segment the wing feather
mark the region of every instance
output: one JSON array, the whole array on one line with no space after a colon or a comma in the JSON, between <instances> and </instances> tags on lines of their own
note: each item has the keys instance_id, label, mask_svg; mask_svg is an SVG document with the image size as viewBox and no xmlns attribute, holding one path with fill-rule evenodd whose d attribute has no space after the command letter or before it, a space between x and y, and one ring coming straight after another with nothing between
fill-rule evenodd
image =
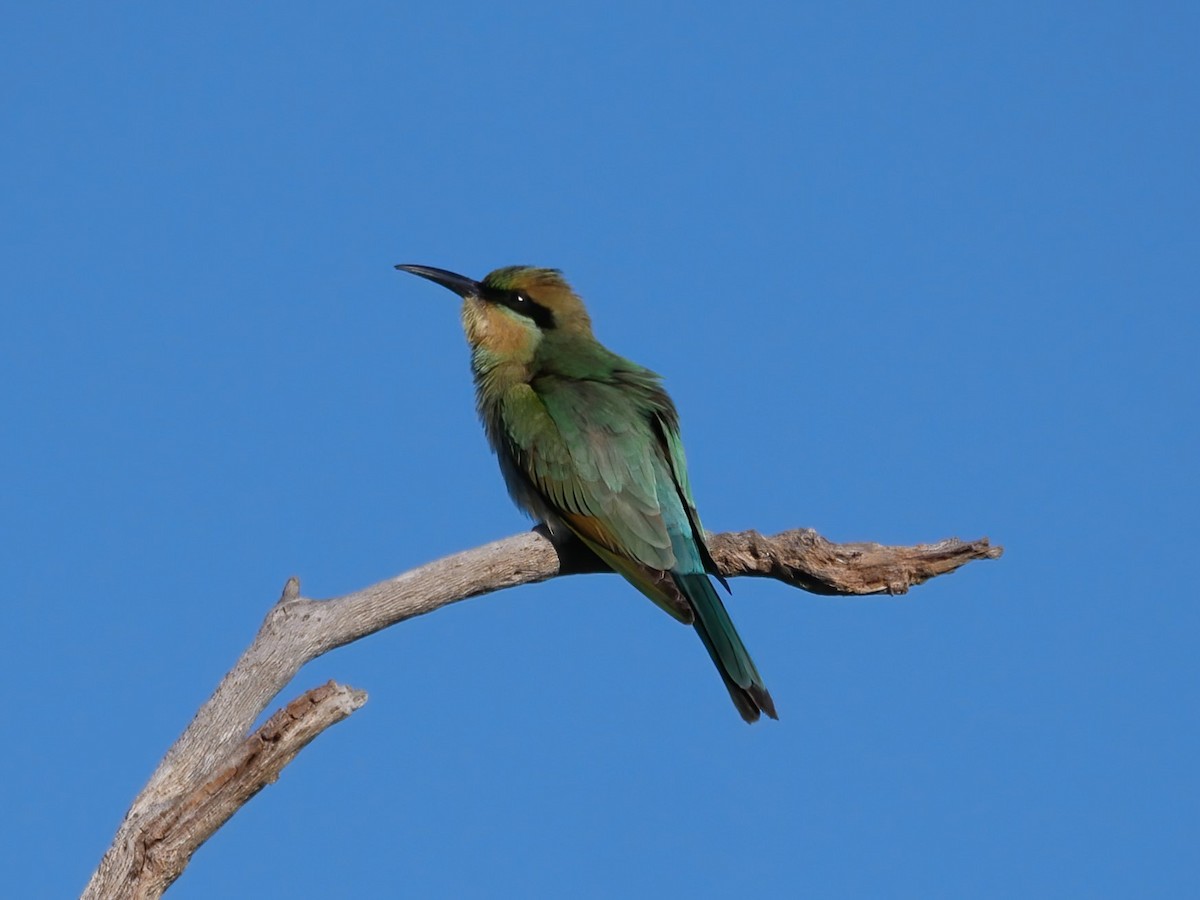
<instances>
[{"instance_id":1,"label":"wing feather","mask_svg":"<svg viewBox=\"0 0 1200 900\"><path fill-rule=\"evenodd\" d=\"M668 571L676 567L674 544L663 515L660 482L671 480L669 466L663 455L650 418L635 392L605 381L543 378L509 397L510 408L499 418L505 451L514 460L524 482L533 488L550 510L569 527L605 549L651 570ZM542 513L534 503L522 503L536 515Z\"/></svg>"}]
</instances>

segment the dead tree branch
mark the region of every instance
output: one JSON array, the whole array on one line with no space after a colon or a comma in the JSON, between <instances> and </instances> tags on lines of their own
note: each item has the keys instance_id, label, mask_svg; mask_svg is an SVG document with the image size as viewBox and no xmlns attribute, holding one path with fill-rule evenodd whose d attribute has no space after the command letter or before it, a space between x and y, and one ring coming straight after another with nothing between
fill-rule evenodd
<instances>
[{"instance_id":1,"label":"dead tree branch","mask_svg":"<svg viewBox=\"0 0 1200 900\"><path fill-rule=\"evenodd\" d=\"M184 870L194 851L321 732L363 706L366 693L332 683L312 689L274 714L263 726L252 732L253 722L306 663L329 651L402 621L469 598L562 575L606 571L603 564L576 542L557 545L540 529L450 556L347 595L322 601L300 597L298 579L291 578L251 644L169 751L132 805L83 895L86 900L158 897ZM711 535L712 555L724 575L769 577L813 593L832 595L899 594L933 577L953 571L972 560L998 558L1003 552L984 538L970 543L952 539L929 545L893 547L867 543L836 544L805 528L767 537L751 531Z\"/></svg>"}]
</instances>

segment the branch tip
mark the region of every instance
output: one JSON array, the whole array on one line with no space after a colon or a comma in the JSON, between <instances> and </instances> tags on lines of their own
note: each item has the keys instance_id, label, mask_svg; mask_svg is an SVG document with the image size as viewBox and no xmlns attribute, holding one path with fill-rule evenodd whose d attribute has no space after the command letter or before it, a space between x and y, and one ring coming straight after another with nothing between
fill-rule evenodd
<instances>
[{"instance_id":1,"label":"branch tip","mask_svg":"<svg viewBox=\"0 0 1200 900\"><path fill-rule=\"evenodd\" d=\"M285 584L279 602L280 604L292 602L299 597L300 587L300 579L296 576L291 576Z\"/></svg>"}]
</instances>

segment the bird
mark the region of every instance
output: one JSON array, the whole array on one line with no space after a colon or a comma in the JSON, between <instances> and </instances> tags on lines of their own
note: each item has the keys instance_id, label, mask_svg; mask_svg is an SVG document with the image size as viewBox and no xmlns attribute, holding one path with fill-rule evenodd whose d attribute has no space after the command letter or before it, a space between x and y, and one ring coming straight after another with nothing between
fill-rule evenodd
<instances>
[{"instance_id":1,"label":"bird","mask_svg":"<svg viewBox=\"0 0 1200 900\"><path fill-rule=\"evenodd\" d=\"M517 506L548 529L554 539L573 536L673 618L693 626L716 667L738 712L747 723L757 721L762 713L777 720L775 705L709 576L730 589L711 556L690 487L677 410L656 373L607 349L595 338L586 306L558 269L519 265L498 268L478 281L447 270L423 265L401 264L394 267L436 283L462 297L462 323L470 349L477 410L509 491Z\"/></svg>"}]
</instances>

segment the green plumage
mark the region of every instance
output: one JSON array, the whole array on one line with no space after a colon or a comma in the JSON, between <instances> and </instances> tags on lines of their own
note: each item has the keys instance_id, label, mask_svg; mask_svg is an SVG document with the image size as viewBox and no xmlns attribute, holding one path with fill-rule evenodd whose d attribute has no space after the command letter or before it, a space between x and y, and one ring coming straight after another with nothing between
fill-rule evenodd
<instances>
[{"instance_id":1,"label":"green plumage","mask_svg":"<svg viewBox=\"0 0 1200 900\"><path fill-rule=\"evenodd\" d=\"M470 341L479 412L514 501L556 533L569 530L637 588L675 618L694 626L744 720L756 721L762 711L775 718L774 705L709 576L721 578L709 554L689 483L677 413L656 374L605 349L594 337L583 305L554 270L513 267L496 271L479 283L439 270L402 266L464 295L464 323Z\"/></svg>"}]
</instances>

